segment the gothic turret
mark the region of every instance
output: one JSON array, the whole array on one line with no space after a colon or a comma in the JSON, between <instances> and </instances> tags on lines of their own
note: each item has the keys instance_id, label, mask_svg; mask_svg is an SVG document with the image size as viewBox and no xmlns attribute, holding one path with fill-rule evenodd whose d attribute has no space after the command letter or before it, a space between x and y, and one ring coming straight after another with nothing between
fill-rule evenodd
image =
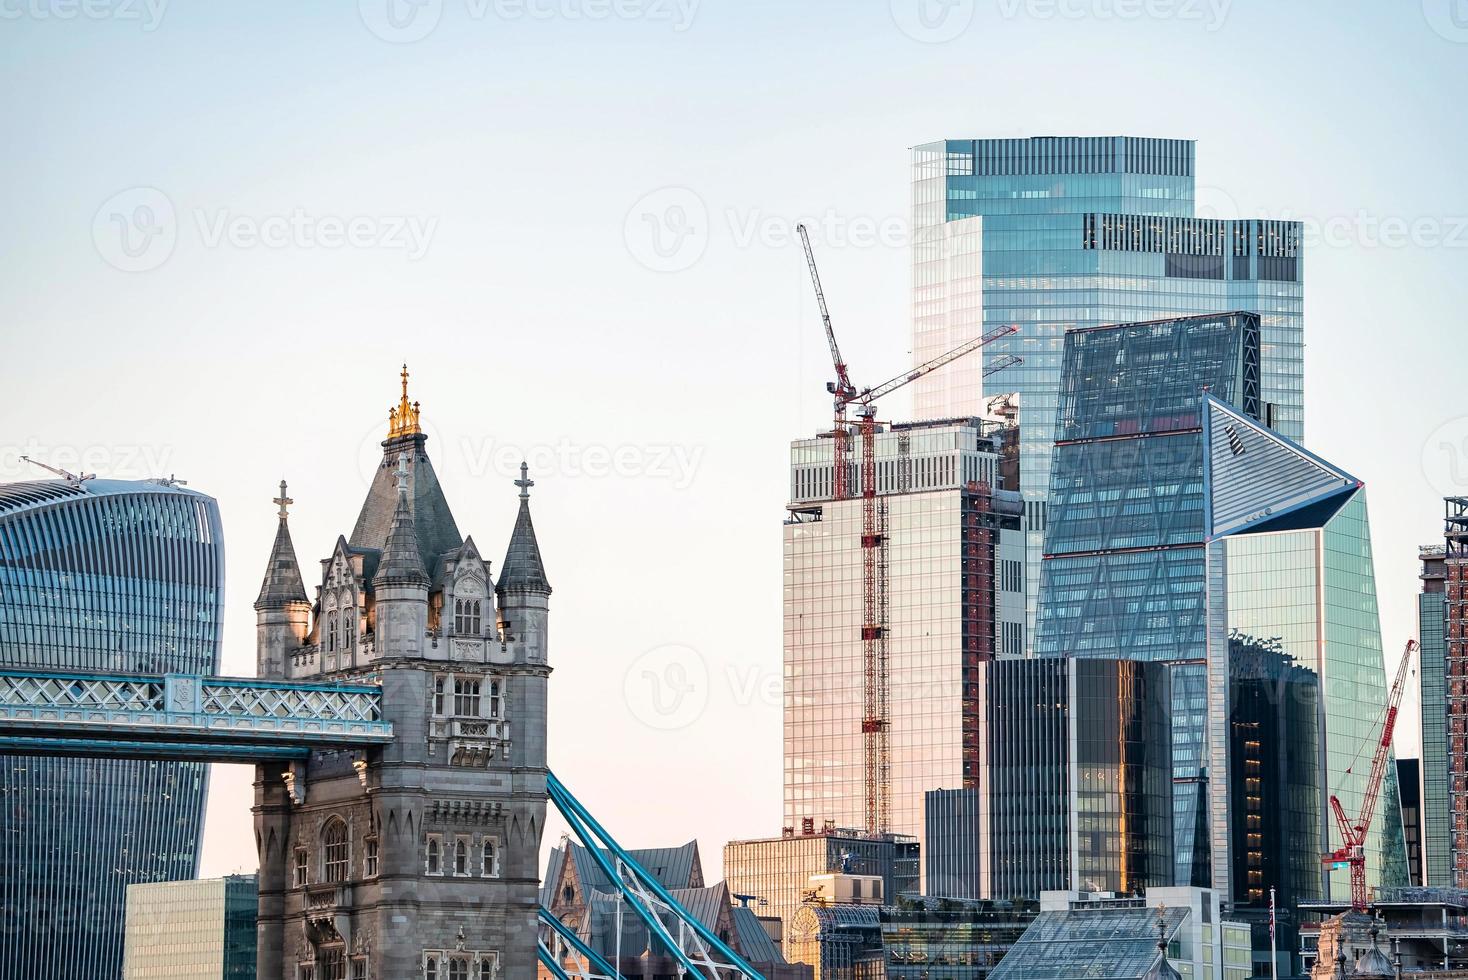
<instances>
[{"instance_id":1,"label":"gothic turret","mask_svg":"<svg viewBox=\"0 0 1468 980\"><path fill-rule=\"evenodd\" d=\"M376 655L380 660L422 656L427 623L428 590L430 583L419 549L412 508L409 502L407 459L400 456L397 474L397 504L372 584L376 601Z\"/></svg>"},{"instance_id":2,"label":"gothic turret","mask_svg":"<svg viewBox=\"0 0 1468 980\"><path fill-rule=\"evenodd\" d=\"M287 483L283 479L280 484L280 495L272 501L279 506L279 524L260 592L254 607L257 612L257 670L261 677L285 677L288 658L305 642L309 629L310 603L305 590L288 525L288 507L293 501L287 494Z\"/></svg>"},{"instance_id":3,"label":"gothic turret","mask_svg":"<svg viewBox=\"0 0 1468 980\"><path fill-rule=\"evenodd\" d=\"M552 592L545 573L529 509L529 489L535 482L528 479L528 465L521 462L521 479L514 482L521 488L519 512L507 553L498 579L498 590L502 594L508 591L520 591L547 596Z\"/></svg>"}]
</instances>

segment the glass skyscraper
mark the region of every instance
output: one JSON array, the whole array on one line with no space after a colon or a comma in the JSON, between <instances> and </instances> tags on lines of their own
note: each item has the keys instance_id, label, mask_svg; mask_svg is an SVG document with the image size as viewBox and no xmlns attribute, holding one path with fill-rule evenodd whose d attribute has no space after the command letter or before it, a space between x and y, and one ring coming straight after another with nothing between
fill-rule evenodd
<instances>
[{"instance_id":1,"label":"glass skyscraper","mask_svg":"<svg viewBox=\"0 0 1468 980\"><path fill-rule=\"evenodd\" d=\"M1421 572L1421 590L1418 596L1421 734L1422 742L1420 806L1422 833L1423 884L1432 887L1454 887L1451 847L1446 696L1447 685L1446 606L1446 554L1442 544L1420 548Z\"/></svg>"},{"instance_id":2,"label":"glass skyscraper","mask_svg":"<svg viewBox=\"0 0 1468 980\"><path fill-rule=\"evenodd\" d=\"M1054 520L1048 525L1037 646L1044 655L1130 658L1171 664L1175 882L1210 887L1229 897L1242 916L1261 909L1271 886L1299 898L1344 894L1346 872L1325 877L1316 863L1331 839L1327 798L1338 794L1349 814L1358 811L1386 691L1364 491L1359 481L1262 424L1260 316L1230 313L1070 331L1066 336L1051 483ZM1394 884L1405 866L1400 821L1386 798L1367 847L1370 883ZM1312 719L1269 701L1285 696L1319 706Z\"/></svg>"},{"instance_id":3,"label":"glass skyscraper","mask_svg":"<svg viewBox=\"0 0 1468 980\"><path fill-rule=\"evenodd\" d=\"M0 484L0 668L214 674L218 670L223 589L223 544L217 503L203 494L172 485L90 479ZM119 976L122 970L125 890L130 883L186 879L196 875L208 767L199 763L11 756L0 759L0 977L86 978Z\"/></svg>"},{"instance_id":4,"label":"glass skyscraper","mask_svg":"<svg viewBox=\"0 0 1468 980\"><path fill-rule=\"evenodd\" d=\"M882 642L887 644L890 832L921 838L924 832L924 796L929 789L975 786L984 741L978 708L979 664L1002 654L1019 655L1024 613L1022 571L1024 554L1017 493L1002 489L1001 443L1013 430L971 419L895 425L875 436L876 505L879 512L877 571ZM790 503L784 529L784 827L867 828L864 723L864 518L862 498L833 499L833 440L824 437L792 443Z\"/></svg>"},{"instance_id":5,"label":"glass skyscraper","mask_svg":"<svg viewBox=\"0 0 1468 980\"><path fill-rule=\"evenodd\" d=\"M1018 393L1021 431L1020 476L1028 529L1027 591L1030 610L1026 648L1032 649L1064 335L1077 328L1244 309L1260 315L1260 416L1292 440L1303 437L1303 280L1299 222L1196 216L1193 141L1123 137L1040 137L1026 139L947 140L918 146L913 151L912 214L913 351L918 363L999 326L1017 325L1019 332L987 346L981 361L957 363L915 383L915 410L920 419L980 413L983 390ZM1024 360L982 381L982 372L1010 354Z\"/></svg>"}]
</instances>

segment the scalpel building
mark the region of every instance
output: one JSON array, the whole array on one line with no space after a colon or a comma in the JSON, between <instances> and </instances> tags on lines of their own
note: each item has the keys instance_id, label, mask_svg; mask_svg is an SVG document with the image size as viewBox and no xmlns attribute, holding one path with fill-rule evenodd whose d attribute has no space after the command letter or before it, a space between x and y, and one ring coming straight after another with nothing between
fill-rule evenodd
<instances>
[{"instance_id":1,"label":"scalpel building","mask_svg":"<svg viewBox=\"0 0 1468 980\"><path fill-rule=\"evenodd\" d=\"M217 674L223 590L223 544L217 503L201 493L162 483L85 479L0 484L0 668ZM126 886L196 876L208 769L203 763L7 756L0 763L0 976L64 978L119 976L122 970Z\"/></svg>"},{"instance_id":2,"label":"scalpel building","mask_svg":"<svg viewBox=\"0 0 1468 980\"><path fill-rule=\"evenodd\" d=\"M1386 694L1364 485L1264 424L1259 382L1260 317L1237 312L1071 331L1066 337L1051 486L1053 520L1047 530L1037 647L1046 656L1135 658L1170 664L1175 882L1214 888L1229 898L1240 918L1263 924L1271 886L1285 907L1300 899L1348 894L1347 871L1322 871L1317 854L1335 845L1327 799L1338 794L1348 814L1359 811L1369 768L1352 762L1370 751ZM1369 884L1405 884L1405 852L1399 815L1384 802L1367 846Z\"/></svg>"}]
</instances>

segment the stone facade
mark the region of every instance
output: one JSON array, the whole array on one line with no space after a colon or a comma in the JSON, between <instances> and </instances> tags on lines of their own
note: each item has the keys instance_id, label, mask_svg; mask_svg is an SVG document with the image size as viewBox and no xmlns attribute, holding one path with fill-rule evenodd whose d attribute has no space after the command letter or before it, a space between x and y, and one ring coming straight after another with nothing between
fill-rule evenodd
<instances>
[{"instance_id":1,"label":"stone facade","mask_svg":"<svg viewBox=\"0 0 1468 980\"><path fill-rule=\"evenodd\" d=\"M257 766L254 813L259 862L259 977L271 980L337 980L419 978L423 980L505 980L536 975L539 845L546 814L547 633L549 588L540 559L528 505L529 480L522 475L519 514L499 581L471 538L461 539L428 458L415 404L407 402L405 369L403 400L393 412L381 462L353 534L339 539L322 567L314 602L305 593L289 532L284 484L279 498L281 523L257 606L259 676L303 682L381 684L384 715L397 734L391 746L355 752L313 752L307 761Z\"/></svg>"}]
</instances>

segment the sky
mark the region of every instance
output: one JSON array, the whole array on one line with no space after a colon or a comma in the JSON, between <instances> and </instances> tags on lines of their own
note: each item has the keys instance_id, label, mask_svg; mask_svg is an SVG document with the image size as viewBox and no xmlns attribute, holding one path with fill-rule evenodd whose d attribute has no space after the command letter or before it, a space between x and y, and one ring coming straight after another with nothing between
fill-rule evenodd
<instances>
[{"instance_id":1,"label":"sky","mask_svg":"<svg viewBox=\"0 0 1468 980\"><path fill-rule=\"evenodd\" d=\"M1443 494L1468 492L1468 402L1459 385L1468 248L1462 109L1468 90L1468 4L1455 0L1364 4L1255 0L378 0L311 5L210 0L0 0L5 264L0 272L0 480L34 478L20 454L123 479L175 474L221 502L228 552L224 672L254 673L254 601L274 532L278 480L290 480L293 536L307 576L356 519L406 360L433 458L460 526L498 565L514 519L519 460L532 465L534 516L552 585L550 765L627 846L699 842L712 881L724 841L780 832L781 539L788 442L828 425L828 358L794 224L811 221L830 305L853 374L877 381L908 365L908 148L938 138L1119 134L1196 139L1199 201L1208 213L1306 221L1306 445L1367 481L1387 661L1415 631L1416 547L1439 537ZM203 858L205 876L254 867L250 769L214 767Z\"/></svg>"}]
</instances>

